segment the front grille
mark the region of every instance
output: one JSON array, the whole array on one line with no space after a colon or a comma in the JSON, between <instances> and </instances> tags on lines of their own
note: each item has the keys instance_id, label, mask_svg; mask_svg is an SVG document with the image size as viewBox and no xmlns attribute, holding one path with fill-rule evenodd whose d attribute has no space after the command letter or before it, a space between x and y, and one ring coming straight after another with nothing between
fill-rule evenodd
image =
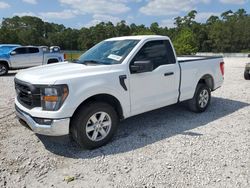
<instances>
[{"instance_id":1,"label":"front grille","mask_svg":"<svg viewBox=\"0 0 250 188\"><path fill-rule=\"evenodd\" d=\"M15 79L15 87L17 95L17 98L20 103L24 106L29 109L31 109L35 107L39 107L41 106L40 97L40 89L37 88L31 84L24 82L21 81L17 79Z\"/></svg>"}]
</instances>

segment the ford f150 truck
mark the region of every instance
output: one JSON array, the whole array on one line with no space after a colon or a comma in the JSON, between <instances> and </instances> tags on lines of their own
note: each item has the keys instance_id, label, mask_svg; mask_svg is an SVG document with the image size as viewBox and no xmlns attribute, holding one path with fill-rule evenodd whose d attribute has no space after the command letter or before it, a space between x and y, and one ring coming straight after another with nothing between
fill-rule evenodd
<instances>
[{"instance_id":1,"label":"ford f150 truck","mask_svg":"<svg viewBox=\"0 0 250 188\"><path fill-rule=\"evenodd\" d=\"M18 117L27 123L34 132L39 134L57 136L70 134L73 138L80 146L91 149L104 145L111 139L115 132L119 121L132 116L183 101L188 101L191 110L195 112L202 112L206 110L209 105L211 96L210 93L221 86L223 82L224 66L222 57L181 57L177 59L171 42L169 38L165 36L156 36L135 36L112 38L101 42L93 47L82 55L79 60L72 63L65 62L55 65L48 65L24 70L18 73L15 78L15 85L17 96L15 100L16 112Z\"/></svg>"},{"instance_id":2,"label":"ford f150 truck","mask_svg":"<svg viewBox=\"0 0 250 188\"><path fill-rule=\"evenodd\" d=\"M15 69L29 68L30 67L36 66L64 61L64 56L63 54L58 51L60 51L58 47L52 47L52 52L50 52L44 51L43 47L28 46L6 45L0 45L0 76L4 75L8 73L8 70Z\"/></svg>"}]
</instances>

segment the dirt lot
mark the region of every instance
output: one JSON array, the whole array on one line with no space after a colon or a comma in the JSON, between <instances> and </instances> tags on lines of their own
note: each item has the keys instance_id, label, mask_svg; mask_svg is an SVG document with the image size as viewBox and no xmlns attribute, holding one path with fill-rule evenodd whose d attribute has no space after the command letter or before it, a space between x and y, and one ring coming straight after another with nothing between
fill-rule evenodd
<instances>
[{"instance_id":1,"label":"dirt lot","mask_svg":"<svg viewBox=\"0 0 250 188\"><path fill-rule=\"evenodd\" d=\"M72 143L68 137L48 137L36 135L17 121L14 112L14 100L15 92L13 86L14 73L4 77L0 77L0 187L246 187L250 187L250 82L243 79L244 66L250 59L233 59L225 59L226 74L224 86L213 93L213 97L210 108L204 114L196 114L188 111L183 104L175 105L134 117L122 122L113 142L101 148L92 151L82 150Z\"/></svg>"}]
</instances>

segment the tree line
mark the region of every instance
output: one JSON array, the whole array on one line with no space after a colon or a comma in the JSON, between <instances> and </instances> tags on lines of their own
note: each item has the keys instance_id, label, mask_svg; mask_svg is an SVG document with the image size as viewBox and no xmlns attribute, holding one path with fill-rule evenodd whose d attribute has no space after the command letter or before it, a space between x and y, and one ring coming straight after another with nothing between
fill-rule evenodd
<instances>
[{"instance_id":1,"label":"tree line","mask_svg":"<svg viewBox=\"0 0 250 188\"><path fill-rule=\"evenodd\" d=\"M210 16L205 23L200 23L195 20L198 11L192 10L185 16L175 18L175 28L162 27L156 22L153 23L148 27L144 25L128 24L123 20L114 25L111 21L106 23L102 22L94 26L88 28L84 27L80 29L76 29L68 28L61 24L50 23L44 21L38 17L26 16L21 17L17 16L10 18L4 18L0 26L0 43L12 43L24 45L44 45L49 46L56 45L60 46L62 50L80 50L85 51L97 43L107 38L115 37L119 36L138 35L153 34L169 36L172 40L178 54L192 54L198 52L250 52L250 16L244 9L240 9L234 12L230 10L222 13L220 16Z\"/></svg>"}]
</instances>

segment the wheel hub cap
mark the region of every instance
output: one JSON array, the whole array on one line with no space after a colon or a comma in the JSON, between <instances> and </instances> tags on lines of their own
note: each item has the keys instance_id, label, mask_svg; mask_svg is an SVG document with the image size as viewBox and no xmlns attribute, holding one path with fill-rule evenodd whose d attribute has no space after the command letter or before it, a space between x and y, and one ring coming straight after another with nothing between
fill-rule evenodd
<instances>
[{"instance_id":1,"label":"wheel hub cap","mask_svg":"<svg viewBox=\"0 0 250 188\"><path fill-rule=\"evenodd\" d=\"M5 66L0 66L0 75L5 73L6 71L6 70Z\"/></svg>"},{"instance_id":2,"label":"wheel hub cap","mask_svg":"<svg viewBox=\"0 0 250 188\"><path fill-rule=\"evenodd\" d=\"M207 106L209 99L209 95L208 91L204 89L205 90L202 90L199 96L199 104L201 108L203 108Z\"/></svg>"},{"instance_id":3,"label":"wheel hub cap","mask_svg":"<svg viewBox=\"0 0 250 188\"><path fill-rule=\"evenodd\" d=\"M102 140L107 136L110 131L112 123L111 120L110 115L105 112L98 112L94 114L89 118L89 119L86 125L86 133L89 139L93 141L98 141Z\"/></svg>"}]
</instances>

